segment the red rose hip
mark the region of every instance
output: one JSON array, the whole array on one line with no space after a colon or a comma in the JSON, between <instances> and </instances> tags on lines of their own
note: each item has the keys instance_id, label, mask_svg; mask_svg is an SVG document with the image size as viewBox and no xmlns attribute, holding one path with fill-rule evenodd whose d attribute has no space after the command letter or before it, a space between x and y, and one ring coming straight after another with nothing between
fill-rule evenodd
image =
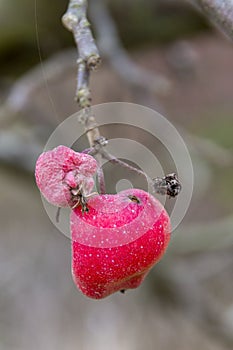
<instances>
[{"instance_id":1,"label":"red rose hip","mask_svg":"<svg viewBox=\"0 0 233 350\"><path fill-rule=\"evenodd\" d=\"M73 207L74 203L72 199L71 190L80 187L85 195L88 195L91 191L94 185L94 181L93 176L97 168L97 162L93 157L87 154L75 152L71 148L61 145L52 150L42 153L39 157L36 163L35 174L37 185L43 195L51 204L63 207L69 206Z\"/></svg>"},{"instance_id":2,"label":"red rose hip","mask_svg":"<svg viewBox=\"0 0 233 350\"><path fill-rule=\"evenodd\" d=\"M72 273L74 281L77 286L86 296L96 299L101 299L117 291L138 287L155 263L156 264L164 254L170 239L170 220L168 215L163 206L153 196L146 192L138 189L130 189L119 193L115 195L98 195L89 199L88 204L89 211L83 213L81 207L77 207L71 214L72 265Z\"/></svg>"}]
</instances>

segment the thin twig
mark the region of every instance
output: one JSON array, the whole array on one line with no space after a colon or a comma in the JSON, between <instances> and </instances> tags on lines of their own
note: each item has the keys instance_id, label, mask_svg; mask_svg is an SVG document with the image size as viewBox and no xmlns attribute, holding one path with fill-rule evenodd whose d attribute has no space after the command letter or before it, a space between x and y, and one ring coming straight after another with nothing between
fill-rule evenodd
<instances>
[{"instance_id":1,"label":"thin twig","mask_svg":"<svg viewBox=\"0 0 233 350\"><path fill-rule=\"evenodd\" d=\"M87 13L87 0L70 0L67 11L62 17L62 21L65 27L73 33L74 38L78 51L79 58L77 62L78 64L78 72L77 81L76 94L75 98L79 104L81 108L85 108L90 107L91 103L91 96L89 86L89 71L97 68L100 62L100 55L91 31L90 28L90 24L87 18L86 11ZM87 116L88 119L88 113Z\"/></svg>"},{"instance_id":2,"label":"thin twig","mask_svg":"<svg viewBox=\"0 0 233 350\"><path fill-rule=\"evenodd\" d=\"M83 122L90 146L92 147L96 138L100 136L97 124L91 110L91 97L89 85L89 74L90 70L96 69L100 62L100 55L91 31L90 28L90 24L87 19L87 0L70 0L66 13L63 15L62 20L65 27L73 33L76 45L78 49L79 60L77 60L78 68L76 94L76 99L83 111L81 121Z\"/></svg>"},{"instance_id":3,"label":"thin twig","mask_svg":"<svg viewBox=\"0 0 233 350\"><path fill-rule=\"evenodd\" d=\"M100 61L100 55L91 31L90 28L90 24L88 20L86 15L87 9L87 0L70 0L69 3L68 8L65 14L63 15L62 20L65 27L73 33L76 45L77 45L79 56L83 61L87 63L87 69L96 69Z\"/></svg>"},{"instance_id":4,"label":"thin twig","mask_svg":"<svg viewBox=\"0 0 233 350\"><path fill-rule=\"evenodd\" d=\"M144 177L153 188L154 183L152 179L145 173L139 169L138 169L119 159L112 155L108 152L102 149L101 151L100 151L103 158L116 165L118 165L131 171L135 172L136 174Z\"/></svg>"},{"instance_id":5,"label":"thin twig","mask_svg":"<svg viewBox=\"0 0 233 350\"><path fill-rule=\"evenodd\" d=\"M100 139L100 134L97 123L91 109L91 96L89 84L90 70L96 69L100 62L100 55L91 31L90 28L90 24L87 19L87 0L70 0L67 11L62 18L63 23L67 29L73 33L76 45L78 49L79 59L77 60L78 66L76 96L75 98L82 109L80 118L79 119L83 125L89 142L90 147L94 147L96 140ZM101 155L96 153L96 159L99 164L99 167L97 171L97 177L101 193L105 193L105 187L104 174L101 165Z\"/></svg>"},{"instance_id":6,"label":"thin twig","mask_svg":"<svg viewBox=\"0 0 233 350\"><path fill-rule=\"evenodd\" d=\"M81 58L77 60L78 67L77 76L77 84L75 96L75 99L79 104L82 108L86 108L90 107L91 101L91 94L89 86L90 74L90 72L85 62Z\"/></svg>"},{"instance_id":7,"label":"thin twig","mask_svg":"<svg viewBox=\"0 0 233 350\"><path fill-rule=\"evenodd\" d=\"M101 166L99 166L97 170L97 179L98 177L99 190L100 194L105 194L106 192L106 188L105 183L104 174L103 170Z\"/></svg>"}]
</instances>

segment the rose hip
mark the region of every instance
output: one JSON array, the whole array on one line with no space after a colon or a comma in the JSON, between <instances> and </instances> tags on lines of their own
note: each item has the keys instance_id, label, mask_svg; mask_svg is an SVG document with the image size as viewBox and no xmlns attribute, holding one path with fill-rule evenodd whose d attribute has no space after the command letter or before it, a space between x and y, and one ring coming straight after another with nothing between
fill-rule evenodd
<instances>
[{"instance_id":1,"label":"rose hip","mask_svg":"<svg viewBox=\"0 0 233 350\"><path fill-rule=\"evenodd\" d=\"M83 213L80 207L72 211L71 216L72 263L72 273L74 281L78 288L87 296L91 298L100 299L105 297L117 291L138 287L153 266L161 259L168 245L170 238L170 222L168 214L160 203L153 196L146 192L138 189L130 189L119 193L115 195L98 195L89 199L88 204L89 212Z\"/></svg>"},{"instance_id":2,"label":"rose hip","mask_svg":"<svg viewBox=\"0 0 233 350\"><path fill-rule=\"evenodd\" d=\"M73 202L72 198L71 189L81 188L84 195L86 195L90 193L94 185L94 181L93 176L97 168L97 162L91 155L76 152L65 146L59 146L52 150L42 153L37 160L35 172L36 182L38 187L43 195L50 203L60 207L73 206Z\"/></svg>"}]
</instances>

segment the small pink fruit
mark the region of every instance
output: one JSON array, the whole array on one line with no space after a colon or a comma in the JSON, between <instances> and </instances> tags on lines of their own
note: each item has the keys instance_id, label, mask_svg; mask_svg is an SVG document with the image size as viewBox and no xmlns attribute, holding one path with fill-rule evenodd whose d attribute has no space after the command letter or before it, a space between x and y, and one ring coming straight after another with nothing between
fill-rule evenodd
<instances>
[{"instance_id":1,"label":"small pink fruit","mask_svg":"<svg viewBox=\"0 0 233 350\"><path fill-rule=\"evenodd\" d=\"M115 195L98 195L89 199L88 204L89 212L82 213L80 206L71 212L71 220L72 258L72 273L74 281L77 286L86 296L96 299L101 299L117 291L138 287L154 264L158 262L165 252L170 239L170 222L168 214L160 203L153 196L146 192L138 189L130 189L119 193Z\"/></svg>"},{"instance_id":2,"label":"small pink fruit","mask_svg":"<svg viewBox=\"0 0 233 350\"><path fill-rule=\"evenodd\" d=\"M36 182L38 187L45 198L54 205L62 207L75 205L72 200L71 189L77 188L78 186L82 188L82 192L86 195L90 193L94 185L93 176L97 168L97 162L91 155L76 152L65 146L59 146L51 151L49 151L42 153L37 160L35 172Z\"/></svg>"}]
</instances>

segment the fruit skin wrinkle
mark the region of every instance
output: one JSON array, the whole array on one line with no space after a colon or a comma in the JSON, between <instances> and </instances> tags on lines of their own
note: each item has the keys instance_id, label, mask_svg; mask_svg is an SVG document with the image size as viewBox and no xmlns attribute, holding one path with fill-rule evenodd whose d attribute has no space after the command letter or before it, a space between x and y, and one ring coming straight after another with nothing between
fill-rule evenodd
<instances>
[{"instance_id":1,"label":"fruit skin wrinkle","mask_svg":"<svg viewBox=\"0 0 233 350\"><path fill-rule=\"evenodd\" d=\"M87 154L76 152L65 146L60 145L52 150L42 153L39 157L36 163L35 173L36 183L42 194L51 204L61 207L73 206L74 204L72 197L71 190L80 187L85 195L88 195L94 187L94 182L93 175L95 174L97 167L97 162L93 157Z\"/></svg>"}]
</instances>

